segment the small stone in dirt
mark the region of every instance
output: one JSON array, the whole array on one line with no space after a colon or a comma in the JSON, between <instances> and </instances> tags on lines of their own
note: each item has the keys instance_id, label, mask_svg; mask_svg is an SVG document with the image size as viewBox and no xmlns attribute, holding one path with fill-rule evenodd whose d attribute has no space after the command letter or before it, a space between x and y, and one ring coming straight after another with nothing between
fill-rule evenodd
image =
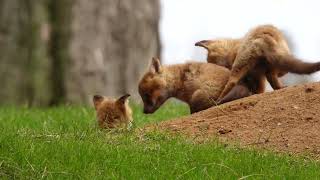
<instances>
[{"instance_id":1,"label":"small stone in dirt","mask_svg":"<svg viewBox=\"0 0 320 180\"><path fill-rule=\"evenodd\" d=\"M312 117L306 117L305 119L308 121L312 120L314 118Z\"/></svg>"},{"instance_id":2,"label":"small stone in dirt","mask_svg":"<svg viewBox=\"0 0 320 180\"><path fill-rule=\"evenodd\" d=\"M285 143L285 147L289 148L287 147L289 147L289 143Z\"/></svg>"},{"instance_id":3,"label":"small stone in dirt","mask_svg":"<svg viewBox=\"0 0 320 180\"><path fill-rule=\"evenodd\" d=\"M171 125L171 130L174 131L178 131L178 126L176 125Z\"/></svg>"},{"instance_id":4,"label":"small stone in dirt","mask_svg":"<svg viewBox=\"0 0 320 180\"><path fill-rule=\"evenodd\" d=\"M219 128L218 131L219 134L225 134L233 131L231 130L226 129L222 128Z\"/></svg>"},{"instance_id":5,"label":"small stone in dirt","mask_svg":"<svg viewBox=\"0 0 320 180\"><path fill-rule=\"evenodd\" d=\"M314 91L314 89L310 87L306 88L305 91L306 93L310 93L310 92Z\"/></svg>"},{"instance_id":6,"label":"small stone in dirt","mask_svg":"<svg viewBox=\"0 0 320 180\"><path fill-rule=\"evenodd\" d=\"M200 131L204 131L209 129L209 125L207 124L204 124L196 126L198 127Z\"/></svg>"}]
</instances>

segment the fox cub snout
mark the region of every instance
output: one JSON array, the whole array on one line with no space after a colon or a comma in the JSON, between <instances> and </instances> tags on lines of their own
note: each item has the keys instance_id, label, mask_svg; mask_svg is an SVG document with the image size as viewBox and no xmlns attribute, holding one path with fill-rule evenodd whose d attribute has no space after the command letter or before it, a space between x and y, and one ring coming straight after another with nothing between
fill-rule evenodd
<instances>
[{"instance_id":1,"label":"fox cub snout","mask_svg":"<svg viewBox=\"0 0 320 180\"><path fill-rule=\"evenodd\" d=\"M95 107L98 124L100 128L130 128L133 119L132 116L132 111L129 105L129 101L128 99L130 95L126 94L118 99L117 100L99 95L94 95L93 99L94 107Z\"/></svg>"}]
</instances>

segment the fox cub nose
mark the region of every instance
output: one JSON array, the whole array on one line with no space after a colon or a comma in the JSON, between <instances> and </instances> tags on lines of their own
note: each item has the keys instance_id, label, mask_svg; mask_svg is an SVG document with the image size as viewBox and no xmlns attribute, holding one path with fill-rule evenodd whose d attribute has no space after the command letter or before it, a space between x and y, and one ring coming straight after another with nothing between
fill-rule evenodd
<instances>
[{"instance_id":1,"label":"fox cub nose","mask_svg":"<svg viewBox=\"0 0 320 180\"><path fill-rule=\"evenodd\" d=\"M153 112L152 108L145 107L143 111L144 114L149 114L153 113Z\"/></svg>"}]
</instances>

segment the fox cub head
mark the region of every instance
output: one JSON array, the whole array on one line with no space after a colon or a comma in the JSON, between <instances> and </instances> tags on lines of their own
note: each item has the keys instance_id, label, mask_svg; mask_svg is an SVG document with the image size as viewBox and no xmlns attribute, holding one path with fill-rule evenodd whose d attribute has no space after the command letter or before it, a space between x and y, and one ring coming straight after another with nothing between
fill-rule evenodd
<instances>
[{"instance_id":1,"label":"fox cub head","mask_svg":"<svg viewBox=\"0 0 320 180\"><path fill-rule=\"evenodd\" d=\"M205 48L208 52L207 58L207 62L219 65L227 68L230 69L232 68L233 60L234 59L236 55L236 51L234 51L234 49L238 44L238 40L234 39L222 39L220 40L203 40L196 43L195 42L195 46L197 46Z\"/></svg>"},{"instance_id":2,"label":"fox cub head","mask_svg":"<svg viewBox=\"0 0 320 180\"><path fill-rule=\"evenodd\" d=\"M170 97L169 94L169 88L168 88L166 79L164 69L161 64L159 59L155 58L152 58L151 64L148 71L146 72L142 78L139 83L139 93L143 101L144 105L144 112L145 114L149 114L154 112Z\"/></svg>"},{"instance_id":3,"label":"fox cub head","mask_svg":"<svg viewBox=\"0 0 320 180\"><path fill-rule=\"evenodd\" d=\"M100 128L116 128L125 127L129 128L131 124L132 120L132 112L130 106L129 108L128 100L129 94L127 94L123 96L116 100L106 97L98 95L93 96L93 101L96 112L98 124Z\"/></svg>"}]
</instances>

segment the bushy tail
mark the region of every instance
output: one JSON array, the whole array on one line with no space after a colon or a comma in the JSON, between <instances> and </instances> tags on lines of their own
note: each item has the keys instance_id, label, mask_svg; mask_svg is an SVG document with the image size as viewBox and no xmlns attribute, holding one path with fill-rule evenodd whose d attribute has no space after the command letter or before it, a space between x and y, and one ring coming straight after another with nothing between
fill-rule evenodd
<instances>
[{"instance_id":1,"label":"bushy tail","mask_svg":"<svg viewBox=\"0 0 320 180\"><path fill-rule=\"evenodd\" d=\"M291 55L286 55L272 54L268 54L266 58L269 63L273 66L280 69L281 70L293 73L300 74L310 74L316 72L320 70L320 62L312 63L304 62L301 60L296 58Z\"/></svg>"}]
</instances>

